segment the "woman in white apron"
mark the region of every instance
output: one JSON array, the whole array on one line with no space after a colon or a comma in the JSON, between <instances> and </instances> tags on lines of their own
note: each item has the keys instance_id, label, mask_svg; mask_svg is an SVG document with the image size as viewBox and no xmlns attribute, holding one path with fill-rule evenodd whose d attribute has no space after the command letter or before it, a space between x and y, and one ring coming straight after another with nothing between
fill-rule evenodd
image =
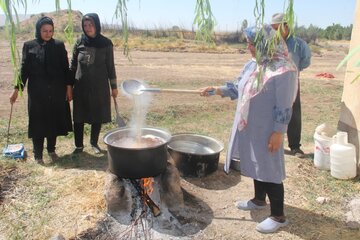
<instances>
[{"instance_id":1,"label":"woman in white apron","mask_svg":"<svg viewBox=\"0 0 360 240\"><path fill-rule=\"evenodd\" d=\"M286 44L282 39L276 36L276 32L270 26L266 25L261 28L246 28L245 33L248 44L248 49L254 58L246 64L240 75L234 83L228 83L224 86L218 87L210 87L203 89L201 96L208 96L208 91L215 91L216 94L233 99L238 99L238 103L228 149L224 170L228 173L231 159L240 159L241 174L254 180L255 197L247 201L240 201L235 205L242 210L263 209L266 205L266 195L269 199L271 211L270 216L257 225L256 229L261 232L266 233L274 232L288 224L284 212L284 190L283 181L285 177L283 138L292 114L292 107L297 91L297 71L296 67L288 55ZM270 51L269 47L271 42L275 44Z\"/></svg>"}]
</instances>

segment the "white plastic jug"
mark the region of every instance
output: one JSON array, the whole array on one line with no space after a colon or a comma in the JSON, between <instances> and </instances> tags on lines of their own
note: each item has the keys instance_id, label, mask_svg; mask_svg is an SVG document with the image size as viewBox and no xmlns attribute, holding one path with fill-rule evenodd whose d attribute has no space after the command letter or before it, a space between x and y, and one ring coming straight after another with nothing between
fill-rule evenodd
<instances>
[{"instance_id":1,"label":"white plastic jug","mask_svg":"<svg viewBox=\"0 0 360 240\"><path fill-rule=\"evenodd\" d=\"M356 177L356 156L355 145L348 143L348 136L347 132L339 132L333 136L333 143L330 147L330 167L331 175L336 178L341 179L350 179Z\"/></svg>"},{"instance_id":2,"label":"white plastic jug","mask_svg":"<svg viewBox=\"0 0 360 240\"><path fill-rule=\"evenodd\" d=\"M325 123L320 125L315 129L314 138L314 166L322 170L330 170L330 147L332 143L332 138L329 136L332 136L336 131L330 128Z\"/></svg>"}]
</instances>

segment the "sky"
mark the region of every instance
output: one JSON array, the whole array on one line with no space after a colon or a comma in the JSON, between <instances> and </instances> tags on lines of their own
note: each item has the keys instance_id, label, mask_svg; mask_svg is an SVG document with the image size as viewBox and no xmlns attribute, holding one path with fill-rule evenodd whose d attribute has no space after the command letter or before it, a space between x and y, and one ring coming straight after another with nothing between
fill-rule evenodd
<instances>
[{"instance_id":1,"label":"sky","mask_svg":"<svg viewBox=\"0 0 360 240\"><path fill-rule=\"evenodd\" d=\"M178 26L182 28L191 29L194 18L196 0L127 0L129 26L140 28L154 29L163 28L168 28L174 26ZM294 10L298 26L303 26L307 27L312 24L318 27L325 28L334 24L339 24L343 26L348 26L353 22L356 2L356 0L294 0ZM253 25L255 22L253 11L255 4L255 0L210 0L211 5L217 24L215 28L216 31L232 31L240 28L243 20L247 20L249 25ZM117 0L72 0L72 9L81 11L84 14L91 12L95 12L99 15L101 22L110 24L119 22L114 16ZM55 0L28 0L27 14L34 14L50 12L55 10ZM271 15L277 12L284 12L284 7L288 0L265 0L265 22L270 22ZM60 5L61 9L67 9L67 0L60 0ZM24 14L25 10L19 6L18 13Z\"/></svg>"}]
</instances>

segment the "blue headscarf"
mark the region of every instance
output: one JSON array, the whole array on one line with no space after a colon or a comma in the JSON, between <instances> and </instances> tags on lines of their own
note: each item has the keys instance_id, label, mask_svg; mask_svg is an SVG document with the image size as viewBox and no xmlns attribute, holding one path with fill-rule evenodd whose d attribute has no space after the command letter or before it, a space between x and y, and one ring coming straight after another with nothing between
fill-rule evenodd
<instances>
[{"instance_id":1,"label":"blue headscarf","mask_svg":"<svg viewBox=\"0 0 360 240\"><path fill-rule=\"evenodd\" d=\"M257 28L253 26L252 27L248 27L244 29L244 34L247 39L252 43L254 43L257 32Z\"/></svg>"}]
</instances>

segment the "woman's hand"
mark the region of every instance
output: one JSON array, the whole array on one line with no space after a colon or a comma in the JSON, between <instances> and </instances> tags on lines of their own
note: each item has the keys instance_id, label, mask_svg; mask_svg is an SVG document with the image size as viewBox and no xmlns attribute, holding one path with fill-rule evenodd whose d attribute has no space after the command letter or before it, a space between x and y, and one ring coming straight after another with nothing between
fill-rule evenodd
<instances>
[{"instance_id":1,"label":"woman's hand","mask_svg":"<svg viewBox=\"0 0 360 240\"><path fill-rule=\"evenodd\" d=\"M116 98L118 95L118 89L112 89L111 94L113 98Z\"/></svg>"},{"instance_id":2,"label":"woman's hand","mask_svg":"<svg viewBox=\"0 0 360 240\"><path fill-rule=\"evenodd\" d=\"M10 98L10 103L13 104L15 103L18 96L18 89L14 89L13 93L11 94L9 100Z\"/></svg>"},{"instance_id":3,"label":"woman's hand","mask_svg":"<svg viewBox=\"0 0 360 240\"><path fill-rule=\"evenodd\" d=\"M274 152L278 151L280 147L283 142L283 133L279 132L273 132L270 137L269 139L268 148L269 152L273 153Z\"/></svg>"},{"instance_id":4,"label":"woman's hand","mask_svg":"<svg viewBox=\"0 0 360 240\"><path fill-rule=\"evenodd\" d=\"M213 95L219 95L221 94L218 88L217 87L209 86L210 87L203 88L199 90L200 92L200 96L205 96L205 97ZM208 93L212 92L215 94L210 94Z\"/></svg>"},{"instance_id":5,"label":"woman's hand","mask_svg":"<svg viewBox=\"0 0 360 240\"><path fill-rule=\"evenodd\" d=\"M67 101L70 102L73 100L73 87L70 85L67 86L66 97Z\"/></svg>"}]
</instances>

